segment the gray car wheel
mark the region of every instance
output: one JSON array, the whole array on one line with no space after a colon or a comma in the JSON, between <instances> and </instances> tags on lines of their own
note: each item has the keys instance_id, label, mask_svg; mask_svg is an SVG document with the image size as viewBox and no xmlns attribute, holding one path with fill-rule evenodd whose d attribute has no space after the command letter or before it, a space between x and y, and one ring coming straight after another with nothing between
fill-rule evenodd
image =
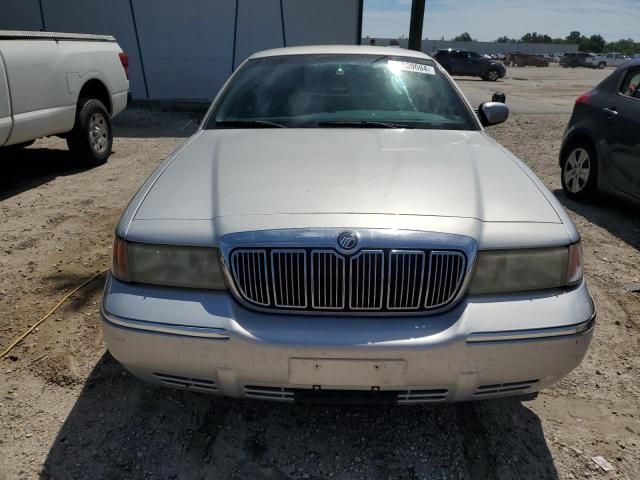
<instances>
[{"instance_id":1,"label":"gray car wheel","mask_svg":"<svg viewBox=\"0 0 640 480\"><path fill-rule=\"evenodd\" d=\"M500 75L497 69L493 68L492 67L485 75L484 80L491 81L496 81L499 79Z\"/></svg>"},{"instance_id":2,"label":"gray car wheel","mask_svg":"<svg viewBox=\"0 0 640 480\"><path fill-rule=\"evenodd\" d=\"M577 143L567 149L568 153L563 160L561 178L563 190L568 197L577 200L586 199L594 193L596 185L597 175L597 161L595 152L591 146L583 143Z\"/></svg>"}]
</instances>

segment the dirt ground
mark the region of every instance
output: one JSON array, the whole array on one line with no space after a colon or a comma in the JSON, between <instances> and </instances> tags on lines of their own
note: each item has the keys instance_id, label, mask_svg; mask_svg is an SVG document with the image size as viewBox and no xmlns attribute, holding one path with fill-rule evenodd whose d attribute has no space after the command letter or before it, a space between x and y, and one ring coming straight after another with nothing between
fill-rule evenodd
<instances>
[{"instance_id":1,"label":"dirt ground","mask_svg":"<svg viewBox=\"0 0 640 480\"><path fill-rule=\"evenodd\" d=\"M98 315L103 277L89 284L0 362L0 479L240 478L267 479L303 478L366 479L515 479L640 478L640 297L625 291L623 284L640 281L640 218L637 208L604 197L585 205L566 200L560 189L557 154L570 107L565 104L563 112L516 113L504 124L488 132L527 162L563 203L582 232L588 282L598 307L598 323L591 349L581 366L557 385L530 401L506 400L423 407L326 407L229 400L146 385L130 375L106 352L102 339ZM167 154L195 129L201 113L180 113L131 108L117 119L114 153L107 165L89 169L75 167L61 139L42 139L18 155L2 159L0 183L0 348L8 343L47 312L68 291L108 265L113 231L119 214L142 181ZM460 81L470 96L500 88L507 90L520 80L509 79L495 84ZM573 70L560 88L573 98L586 89L582 83L574 87ZM606 474L590 458L601 454L616 469ZM518 69L519 79L542 75L540 68ZM542 98L553 94L553 88L539 94ZM530 104L538 101L532 92Z\"/></svg>"},{"instance_id":2,"label":"dirt ground","mask_svg":"<svg viewBox=\"0 0 640 480\"><path fill-rule=\"evenodd\" d=\"M602 70L579 68L563 68L556 64L552 64L547 68L525 67L515 67L507 69L507 74L504 79L497 82L486 82L474 77L455 77L472 105L476 108L480 103L490 100L493 92L500 91L506 93L508 103L512 112L517 113L540 114L545 113L571 113L576 97L592 88L598 83L612 73L613 69L607 68Z\"/></svg>"}]
</instances>

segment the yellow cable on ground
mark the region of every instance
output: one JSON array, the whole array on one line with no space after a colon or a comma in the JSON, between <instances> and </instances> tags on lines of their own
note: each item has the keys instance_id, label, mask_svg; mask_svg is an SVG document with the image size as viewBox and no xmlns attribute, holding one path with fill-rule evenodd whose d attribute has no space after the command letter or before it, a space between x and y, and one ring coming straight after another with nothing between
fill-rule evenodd
<instances>
[{"instance_id":1,"label":"yellow cable on ground","mask_svg":"<svg viewBox=\"0 0 640 480\"><path fill-rule=\"evenodd\" d=\"M9 352L25 338L36 328L48 318L67 300L75 293L98 277L108 271L109 269L100 271L65 295L59 303L26 331L10 344L0 355L0 359L4 358Z\"/></svg>"}]
</instances>

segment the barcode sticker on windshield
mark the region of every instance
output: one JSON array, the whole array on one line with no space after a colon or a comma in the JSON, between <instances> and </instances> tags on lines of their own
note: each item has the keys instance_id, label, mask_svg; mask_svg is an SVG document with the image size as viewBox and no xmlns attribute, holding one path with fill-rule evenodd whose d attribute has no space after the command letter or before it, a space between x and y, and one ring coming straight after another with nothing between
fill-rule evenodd
<instances>
[{"instance_id":1,"label":"barcode sticker on windshield","mask_svg":"<svg viewBox=\"0 0 640 480\"><path fill-rule=\"evenodd\" d=\"M399 71L405 71L426 74L435 75L435 69L433 66L409 62L392 60L388 60L387 66L392 70Z\"/></svg>"}]
</instances>

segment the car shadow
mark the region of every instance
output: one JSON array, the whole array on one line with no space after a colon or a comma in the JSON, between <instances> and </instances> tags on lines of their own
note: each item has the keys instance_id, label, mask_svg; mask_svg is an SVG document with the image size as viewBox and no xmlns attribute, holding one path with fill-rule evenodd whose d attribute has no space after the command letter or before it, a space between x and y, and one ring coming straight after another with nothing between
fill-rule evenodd
<instances>
[{"instance_id":1,"label":"car shadow","mask_svg":"<svg viewBox=\"0 0 640 480\"><path fill-rule=\"evenodd\" d=\"M4 200L25 191L39 186L61 176L73 175L95 167L83 164L75 159L69 150L63 150L44 148L38 148L37 142L35 146L19 150L12 150L0 151L0 201Z\"/></svg>"},{"instance_id":2,"label":"car shadow","mask_svg":"<svg viewBox=\"0 0 640 480\"><path fill-rule=\"evenodd\" d=\"M489 480L493 478L557 479L558 475L544 437L539 418L520 401L507 399L469 404L426 406L335 407L227 399L148 385L134 378L107 353L98 362L53 443L40 476L41 480L56 478L242 478L265 479L308 478L463 478Z\"/></svg>"},{"instance_id":3,"label":"car shadow","mask_svg":"<svg viewBox=\"0 0 640 480\"><path fill-rule=\"evenodd\" d=\"M623 201L613 197L602 194L598 194L594 199L588 202L582 203L571 200L564 193L562 189L557 189L553 192L565 208L583 217L592 223L597 225L631 246L637 250L640 250L640 217L638 214L638 206Z\"/></svg>"}]
</instances>

